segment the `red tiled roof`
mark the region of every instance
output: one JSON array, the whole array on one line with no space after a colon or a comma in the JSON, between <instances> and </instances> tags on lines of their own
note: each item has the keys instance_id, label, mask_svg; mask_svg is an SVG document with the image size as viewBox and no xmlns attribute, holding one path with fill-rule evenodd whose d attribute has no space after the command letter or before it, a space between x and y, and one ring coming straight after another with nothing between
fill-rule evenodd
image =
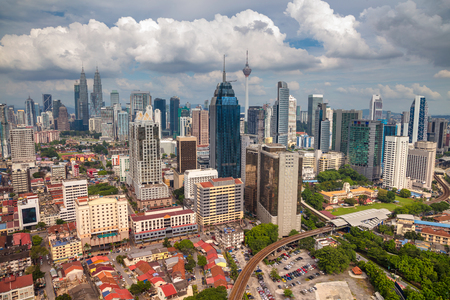
<instances>
[{"instance_id":1,"label":"red tiled roof","mask_svg":"<svg viewBox=\"0 0 450 300\"><path fill-rule=\"evenodd\" d=\"M0 281L0 293L2 293L21 288L33 285L33 279L31 274L23 276L17 278L13 276L5 279L4 281Z\"/></svg>"},{"instance_id":2,"label":"red tiled roof","mask_svg":"<svg viewBox=\"0 0 450 300\"><path fill-rule=\"evenodd\" d=\"M177 293L173 285L171 284L166 284L159 287L161 288L163 293L164 293L165 297L169 297L173 295L176 295Z\"/></svg>"},{"instance_id":3,"label":"red tiled roof","mask_svg":"<svg viewBox=\"0 0 450 300\"><path fill-rule=\"evenodd\" d=\"M203 182L199 184L204 188L209 188L213 187L213 184L209 182Z\"/></svg>"},{"instance_id":4,"label":"red tiled roof","mask_svg":"<svg viewBox=\"0 0 450 300\"><path fill-rule=\"evenodd\" d=\"M422 233L430 234L439 236L448 237L446 238L450 237L450 234L442 230L434 230L430 228L426 227L422 229Z\"/></svg>"},{"instance_id":5,"label":"red tiled roof","mask_svg":"<svg viewBox=\"0 0 450 300\"><path fill-rule=\"evenodd\" d=\"M231 177L228 177L224 178L214 178L210 180L214 182L218 182L232 180L234 179Z\"/></svg>"},{"instance_id":6,"label":"red tiled roof","mask_svg":"<svg viewBox=\"0 0 450 300\"><path fill-rule=\"evenodd\" d=\"M83 268L81 264L82 263L78 261L74 261L74 262L62 264L62 268L64 272L66 275L72 271L73 270L83 270Z\"/></svg>"},{"instance_id":7,"label":"red tiled roof","mask_svg":"<svg viewBox=\"0 0 450 300\"><path fill-rule=\"evenodd\" d=\"M194 213L192 210L188 209L184 210L182 210L170 212L166 212L158 214L142 216L133 216L131 217L133 221L140 221L152 219L163 218L167 215L171 216L175 216Z\"/></svg>"},{"instance_id":8,"label":"red tiled roof","mask_svg":"<svg viewBox=\"0 0 450 300\"><path fill-rule=\"evenodd\" d=\"M323 210L319 212L321 213L327 217L331 219L335 219L337 217L333 215L329 212L325 210Z\"/></svg>"},{"instance_id":9,"label":"red tiled roof","mask_svg":"<svg viewBox=\"0 0 450 300\"><path fill-rule=\"evenodd\" d=\"M150 279L150 282L153 284L155 284L162 281L162 282L166 282L160 277L154 277Z\"/></svg>"}]
</instances>

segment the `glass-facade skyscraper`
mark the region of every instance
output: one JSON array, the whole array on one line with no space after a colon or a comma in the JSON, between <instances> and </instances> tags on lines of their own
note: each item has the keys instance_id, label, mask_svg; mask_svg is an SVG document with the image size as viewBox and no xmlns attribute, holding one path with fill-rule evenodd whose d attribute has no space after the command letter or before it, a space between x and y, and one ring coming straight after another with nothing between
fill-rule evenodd
<instances>
[{"instance_id":1,"label":"glass-facade skyscraper","mask_svg":"<svg viewBox=\"0 0 450 300\"><path fill-rule=\"evenodd\" d=\"M314 150L320 150L325 153L329 151L330 141L330 122L326 114L327 109L326 108L326 103L319 103L316 112L315 122L316 122L315 126L314 141Z\"/></svg>"},{"instance_id":2,"label":"glass-facade skyscraper","mask_svg":"<svg viewBox=\"0 0 450 300\"><path fill-rule=\"evenodd\" d=\"M43 94L42 97L43 108L43 112L51 111L52 109L52 103L53 105L52 99L52 95L50 94Z\"/></svg>"},{"instance_id":3,"label":"glass-facade skyscraper","mask_svg":"<svg viewBox=\"0 0 450 300\"><path fill-rule=\"evenodd\" d=\"M100 110L104 105L103 100L102 87L101 80L99 72L97 67L94 77L94 80L93 91L91 94L90 115L93 116L100 116Z\"/></svg>"},{"instance_id":4,"label":"glass-facade skyscraper","mask_svg":"<svg viewBox=\"0 0 450 300\"><path fill-rule=\"evenodd\" d=\"M277 85L277 100L274 106L274 112L276 112L275 118L273 121L274 127L275 125L274 132L274 141L287 147L288 139L289 117L289 90L287 84L281 81Z\"/></svg>"},{"instance_id":5,"label":"glass-facade skyscraper","mask_svg":"<svg viewBox=\"0 0 450 300\"><path fill-rule=\"evenodd\" d=\"M210 166L218 171L219 178L230 177L237 178L241 178L240 162L241 154L240 156L241 149L240 145L241 141L240 136L240 106L233 90L231 83L226 81L225 69L223 75L223 82L219 83L216 88L209 107L210 119Z\"/></svg>"},{"instance_id":6,"label":"glass-facade skyscraper","mask_svg":"<svg viewBox=\"0 0 450 300\"><path fill-rule=\"evenodd\" d=\"M76 83L74 85L74 92L75 110L75 119L78 120L79 120L79 110L80 92L80 85L77 80Z\"/></svg>"},{"instance_id":7,"label":"glass-facade skyscraper","mask_svg":"<svg viewBox=\"0 0 450 300\"><path fill-rule=\"evenodd\" d=\"M347 153L348 137L348 127L351 120L358 119L362 119L362 110L346 110L338 109L333 111L332 136L332 150L340 152Z\"/></svg>"},{"instance_id":8,"label":"glass-facade skyscraper","mask_svg":"<svg viewBox=\"0 0 450 300\"><path fill-rule=\"evenodd\" d=\"M175 139L179 134L179 126L178 115L178 111L180 104L180 98L175 96L170 98L170 133Z\"/></svg>"},{"instance_id":9,"label":"glass-facade skyscraper","mask_svg":"<svg viewBox=\"0 0 450 300\"><path fill-rule=\"evenodd\" d=\"M425 97L421 96L416 96L411 106L410 111L410 118L408 131L409 141L410 143L414 143L418 141L427 141L428 113L428 106Z\"/></svg>"},{"instance_id":10,"label":"glass-facade skyscraper","mask_svg":"<svg viewBox=\"0 0 450 300\"><path fill-rule=\"evenodd\" d=\"M117 104L120 104L119 93L118 94L117 90L112 90L112 92L110 94L110 106L113 107Z\"/></svg>"},{"instance_id":11,"label":"glass-facade skyscraper","mask_svg":"<svg viewBox=\"0 0 450 300\"><path fill-rule=\"evenodd\" d=\"M26 125L29 126L36 126L36 117L35 104L33 100L29 97L25 102L25 107L26 121Z\"/></svg>"},{"instance_id":12,"label":"glass-facade skyscraper","mask_svg":"<svg viewBox=\"0 0 450 300\"><path fill-rule=\"evenodd\" d=\"M129 127L129 119L128 114L126 111L122 111L117 114L118 116L118 133L117 131L119 141L125 141L128 139Z\"/></svg>"},{"instance_id":13,"label":"glass-facade skyscraper","mask_svg":"<svg viewBox=\"0 0 450 300\"><path fill-rule=\"evenodd\" d=\"M159 109L161 113L161 123L160 125L162 130L165 130L166 128L166 100L164 99L159 98L155 98L154 103L154 110Z\"/></svg>"},{"instance_id":14,"label":"glass-facade skyscraper","mask_svg":"<svg viewBox=\"0 0 450 300\"><path fill-rule=\"evenodd\" d=\"M83 120L83 124L84 128L89 126L89 118L88 97L88 91L87 82L84 70L82 67L82 71L80 76L79 91L79 96L77 104L76 109L78 112L78 119ZM75 86L75 92L77 88ZM76 92L75 95L76 97Z\"/></svg>"},{"instance_id":15,"label":"glass-facade skyscraper","mask_svg":"<svg viewBox=\"0 0 450 300\"><path fill-rule=\"evenodd\" d=\"M310 136L314 136L315 130L315 118L316 114L315 112L317 108L319 103L323 103L323 95L317 94L313 94L308 96L308 113L307 130L307 134Z\"/></svg>"},{"instance_id":16,"label":"glass-facade skyscraper","mask_svg":"<svg viewBox=\"0 0 450 300\"><path fill-rule=\"evenodd\" d=\"M3 158L7 158L8 157L10 153L9 132L9 125L7 119L8 110L8 106L5 104L0 104L0 141L1 145L0 150Z\"/></svg>"}]
</instances>

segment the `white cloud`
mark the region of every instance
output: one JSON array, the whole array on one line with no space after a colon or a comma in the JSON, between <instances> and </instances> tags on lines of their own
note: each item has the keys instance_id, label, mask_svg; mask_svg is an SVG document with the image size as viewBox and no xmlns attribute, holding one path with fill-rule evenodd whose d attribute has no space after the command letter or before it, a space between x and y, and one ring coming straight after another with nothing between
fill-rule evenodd
<instances>
[{"instance_id":1,"label":"white cloud","mask_svg":"<svg viewBox=\"0 0 450 300\"><path fill-rule=\"evenodd\" d=\"M447 98L450 99L450 91L448 91L447 94Z\"/></svg>"},{"instance_id":2,"label":"white cloud","mask_svg":"<svg viewBox=\"0 0 450 300\"><path fill-rule=\"evenodd\" d=\"M440 71L434 75L434 78L450 78L450 71L448 70L442 70Z\"/></svg>"},{"instance_id":3,"label":"white cloud","mask_svg":"<svg viewBox=\"0 0 450 300\"><path fill-rule=\"evenodd\" d=\"M329 82L325 82L324 85L327 86L331 86L331 83Z\"/></svg>"},{"instance_id":4,"label":"white cloud","mask_svg":"<svg viewBox=\"0 0 450 300\"><path fill-rule=\"evenodd\" d=\"M353 86L345 88L341 87L337 88L336 91L347 94L359 95L368 97L374 94L380 94L383 99L402 99L406 98L413 99L417 95L423 95L431 100L441 98L440 93L432 90L426 86L415 83L408 87L402 84L397 84L394 86L378 84L377 88L357 88Z\"/></svg>"},{"instance_id":5,"label":"white cloud","mask_svg":"<svg viewBox=\"0 0 450 300\"><path fill-rule=\"evenodd\" d=\"M299 90L300 88L300 86L298 82L296 81L292 81L288 83L288 88L293 91Z\"/></svg>"}]
</instances>

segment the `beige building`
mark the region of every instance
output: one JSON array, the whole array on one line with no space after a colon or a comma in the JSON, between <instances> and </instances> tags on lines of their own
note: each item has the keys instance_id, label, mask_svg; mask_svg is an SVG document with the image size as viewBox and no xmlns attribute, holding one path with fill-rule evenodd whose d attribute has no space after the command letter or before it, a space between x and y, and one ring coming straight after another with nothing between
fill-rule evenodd
<instances>
[{"instance_id":1,"label":"beige building","mask_svg":"<svg viewBox=\"0 0 450 300\"><path fill-rule=\"evenodd\" d=\"M20 128L10 130L11 157L13 163L12 168L13 170L18 169L25 169L28 167L34 167L36 162L34 132L33 127L18 127Z\"/></svg>"},{"instance_id":2,"label":"beige building","mask_svg":"<svg viewBox=\"0 0 450 300\"><path fill-rule=\"evenodd\" d=\"M9 277L4 280L0 281L0 299L5 300L30 300L35 299L34 292L33 278L31 274L19 277Z\"/></svg>"},{"instance_id":3,"label":"beige building","mask_svg":"<svg viewBox=\"0 0 450 300\"><path fill-rule=\"evenodd\" d=\"M193 109L192 112L192 136L195 136L197 139L197 145L209 145L209 112L204 110L197 110Z\"/></svg>"},{"instance_id":4,"label":"beige building","mask_svg":"<svg viewBox=\"0 0 450 300\"><path fill-rule=\"evenodd\" d=\"M415 232L414 216L413 215L405 214L398 214L394 222L392 222L392 225L394 225L395 231L397 235L403 235L407 232Z\"/></svg>"},{"instance_id":5,"label":"beige building","mask_svg":"<svg viewBox=\"0 0 450 300\"><path fill-rule=\"evenodd\" d=\"M436 153L436 143L432 142L424 141L417 141L414 145L414 147L410 147L408 153L406 176L409 179L407 188L412 189L420 189L425 188L431 191L434 173Z\"/></svg>"},{"instance_id":6,"label":"beige building","mask_svg":"<svg viewBox=\"0 0 450 300\"><path fill-rule=\"evenodd\" d=\"M25 193L29 192L31 187L30 183L29 172L27 169L22 170L18 169L19 170L13 170L11 174L13 189L16 194L21 193Z\"/></svg>"},{"instance_id":7,"label":"beige building","mask_svg":"<svg viewBox=\"0 0 450 300\"><path fill-rule=\"evenodd\" d=\"M318 163L317 174L324 171L333 169L335 170L339 170L345 163L345 157L344 153L340 152L331 151L326 153L321 154L320 158L318 158Z\"/></svg>"},{"instance_id":8,"label":"beige building","mask_svg":"<svg viewBox=\"0 0 450 300\"><path fill-rule=\"evenodd\" d=\"M64 165L53 165L51 168L51 173L52 175L51 180L51 184L55 184L59 183L63 180L67 178L66 173L66 166Z\"/></svg>"},{"instance_id":9,"label":"beige building","mask_svg":"<svg viewBox=\"0 0 450 300\"><path fill-rule=\"evenodd\" d=\"M96 246L118 242L129 238L128 212L127 201L125 197L114 196L96 197L80 197L75 202L77 234L81 240L83 245L87 243L92 246Z\"/></svg>"},{"instance_id":10,"label":"beige building","mask_svg":"<svg viewBox=\"0 0 450 300\"><path fill-rule=\"evenodd\" d=\"M324 198L325 201L330 204L336 204L340 202L342 202L347 198L356 198L360 196L361 195L366 195L370 198L375 198L377 194L377 192L373 190L367 188L361 187L359 187L355 189L350 189L350 185L346 182L344 184L343 190L326 192L327 191L321 191L320 193Z\"/></svg>"},{"instance_id":11,"label":"beige building","mask_svg":"<svg viewBox=\"0 0 450 300\"><path fill-rule=\"evenodd\" d=\"M445 245L449 245L450 247L450 234L442 230L434 230L430 228L423 228L421 232L422 237L426 240L424 241Z\"/></svg>"},{"instance_id":12,"label":"beige building","mask_svg":"<svg viewBox=\"0 0 450 300\"><path fill-rule=\"evenodd\" d=\"M72 237L66 238L60 238L53 240L49 241L51 257L54 262L57 263L65 262L69 260L77 260L82 257L83 253L82 248L82 244L80 239Z\"/></svg>"}]
</instances>

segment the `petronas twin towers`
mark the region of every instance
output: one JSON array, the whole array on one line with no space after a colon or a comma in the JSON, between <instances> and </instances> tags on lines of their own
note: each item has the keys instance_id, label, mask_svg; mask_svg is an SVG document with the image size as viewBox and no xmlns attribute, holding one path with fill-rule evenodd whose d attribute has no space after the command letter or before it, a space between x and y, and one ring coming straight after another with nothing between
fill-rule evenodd
<instances>
[{"instance_id":1,"label":"petronas twin towers","mask_svg":"<svg viewBox=\"0 0 450 300\"><path fill-rule=\"evenodd\" d=\"M75 85L75 101L76 115L77 119L83 121L83 125L88 126L89 124L89 116L100 116L100 111L102 106L104 106L102 90L101 78L97 67L94 77L93 91L91 94L91 101L92 102L88 103L88 90L86 76L83 67L80 78L80 83Z\"/></svg>"}]
</instances>

